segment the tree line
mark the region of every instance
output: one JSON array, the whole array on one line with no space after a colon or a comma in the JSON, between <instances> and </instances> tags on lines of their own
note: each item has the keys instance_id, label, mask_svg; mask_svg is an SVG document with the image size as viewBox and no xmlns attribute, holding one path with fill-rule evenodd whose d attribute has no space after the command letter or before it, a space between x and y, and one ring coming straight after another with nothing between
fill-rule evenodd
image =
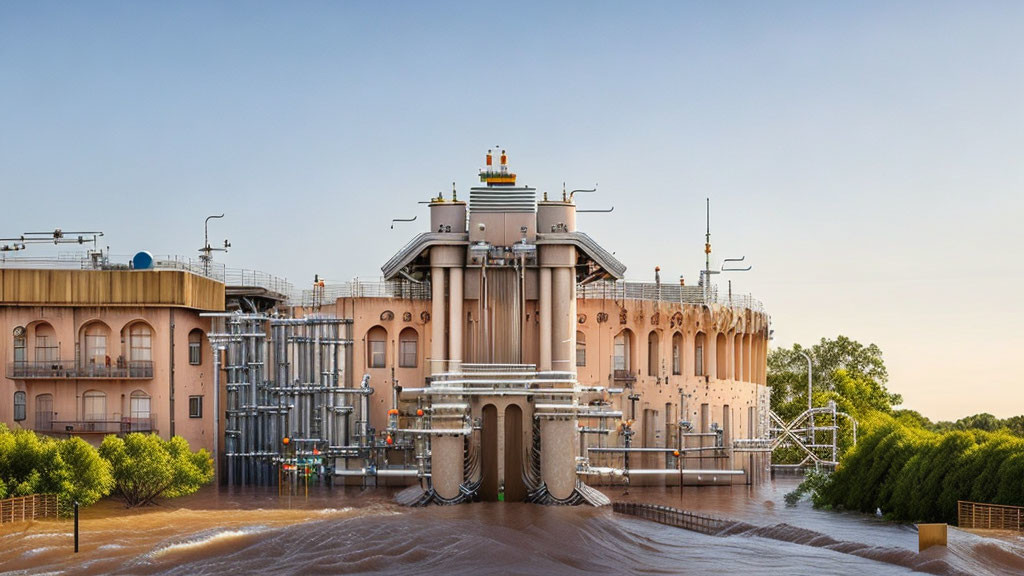
<instances>
[{"instance_id":1,"label":"tree line","mask_svg":"<svg viewBox=\"0 0 1024 576\"><path fill-rule=\"evenodd\" d=\"M86 507L108 495L120 496L129 507L151 504L156 498L188 495L213 480L213 464L209 452L204 449L193 452L186 441L177 435L166 441L154 434L131 433L121 437L110 435L105 438L98 449L78 437L60 439L41 435L29 430L12 430L0 422L0 498L41 493L58 494L59 512L63 515L69 514L75 501Z\"/></svg>"},{"instance_id":2,"label":"tree line","mask_svg":"<svg viewBox=\"0 0 1024 576\"><path fill-rule=\"evenodd\" d=\"M787 422L807 408L807 361L799 352L806 353L812 359L814 405L821 406L832 399L840 410L858 419L861 433L855 446L848 426L840 432L840 464L832 474L809 474L804 483L786 500L792 502L808 492L815 506L873 512L880 508L887 517L902 521L956 522L956 500L1024 506L1024 415L1001 420L985 413L950 421L933 422L914 410L895 408L903 402L900 396L887 391L888 375L880 349L872 343L866 346L841 335L834 340L823 339L815 346L773 350L768 357L768 384L772 386L771 407ZM772 457L781 462L800 456L795 452L782 450Z\"/></svg>"}]
</instances>

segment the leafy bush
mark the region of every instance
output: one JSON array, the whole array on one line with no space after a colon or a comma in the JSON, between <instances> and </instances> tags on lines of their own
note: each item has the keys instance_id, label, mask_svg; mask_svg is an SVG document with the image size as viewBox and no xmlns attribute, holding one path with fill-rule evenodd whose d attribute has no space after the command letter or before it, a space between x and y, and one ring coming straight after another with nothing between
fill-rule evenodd
<instances>
[{"instance_id":1,"label":"leafy bush","mask_svg":"<svg viewBox=\"0 0 1024 576\"><path fill-rule=\"evenodd\" d=\"M817 491L816 505L828 505L867 512L880 508L891 518L904 521L956 522L958 499L1020 506L1024 505L1024 440L1005 431L993 432L956 430L939 433L908 425L904 420L883 415L877 415L868 421L867 432L838 468Z\"/></svg>"},{"instance_id":2,"label":"leafy bush","mask_svg":"<svg viewBox=\"0 0 1024 576\"><path fill-rule=\"evenodd\" d=\"M39 435L27 430L12 431L0 422L0 497L28 495L38 493L56 493L60 504L60 513L65 515L70 513L74 500L87 507L109 493L113 483L109 463L102 459L96 449L78 437L60 441Z\"/></svg>"},{"instance_id":3,"label":"leafy bush","mask_svg":"<svg viewBox=\"0 0 1024 576\"><path fill-rule=\"evenodd\" d=\"M192 493L213 479L213 465L209 454L205 449L192 453L186 440L177 436L165 441L152 434L131 433L122 438L115 436L106 437L100 447L100 454L111 463L113 468L114 488L129 507L151 504L158 497L174 497Z\"/></svg>"}]
</instances>

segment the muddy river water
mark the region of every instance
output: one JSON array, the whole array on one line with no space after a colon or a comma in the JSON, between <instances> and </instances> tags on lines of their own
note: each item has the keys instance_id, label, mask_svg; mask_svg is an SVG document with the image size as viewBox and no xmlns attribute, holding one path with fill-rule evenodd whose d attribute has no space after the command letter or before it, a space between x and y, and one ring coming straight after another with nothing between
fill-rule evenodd
<instances>
[{"instance_id":1,"label":"muddy river water","mask_svg":"<svg viewBox=\"0 0 1024 576\"><path fill-rule=\"evenodd\" d=\"M232 491L208 488L195 495L140 510L127 510L111 499L82 511L80 553L74 555L71 521L37 521L0 526L0 573L130 574L323 574L348 573L435 574L808 574L908 574L912 573L989 575L1024 574L1024 537L1008 534L976 534L949 528L949 546L917 553L917 532L912 525L888 523L870 516L813 510L808 503L786 508L782 497L798 483L785 477L751 490L744 487L684 488L634 488L626 495L621 488L605 490L612 499L669 505L751 525L731 536L708 536L614 513L610 508L550 507L508 503L485 503L418 509L403 508L393 503L393 493L384 489L311 489L309 496L278 496L277 489Z\"/></svg>"}]
</instances>

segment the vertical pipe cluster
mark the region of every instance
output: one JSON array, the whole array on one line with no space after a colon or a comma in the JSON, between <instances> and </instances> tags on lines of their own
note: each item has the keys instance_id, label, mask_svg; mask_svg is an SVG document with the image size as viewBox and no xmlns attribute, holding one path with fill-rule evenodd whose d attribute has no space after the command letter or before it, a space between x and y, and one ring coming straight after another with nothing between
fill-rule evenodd
<instances>
[{"instance_id":1,"label":"vertical pipe cluster","mask_svg":"<svg viewBox=\"0 0 1024 576\"><path fill-rule=\"evenodd\" d=\"M215 317L213 330L208 336L215 353L223 348L224 396L226 482L230 485L276 485L284 472L319 476L333 474L339 458L358 457L369 460L369 455L349 445L353 427L358 428L360 446L365 446L369 419L366 399L372 391L365 379L360 388L347 387L351 350L351 320L320 317L296 319L273 318L265 315L210 314ZM359 395L363 400L357 412L350 395Z\"/></svg>"}]
</instances>

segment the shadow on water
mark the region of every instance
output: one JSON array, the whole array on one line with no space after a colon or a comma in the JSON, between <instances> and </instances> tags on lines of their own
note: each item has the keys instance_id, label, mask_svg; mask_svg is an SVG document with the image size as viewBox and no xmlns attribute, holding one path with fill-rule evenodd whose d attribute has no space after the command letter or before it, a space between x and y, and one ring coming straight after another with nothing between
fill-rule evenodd
<instances>
[{"instance_id":1,"label":"shadow on water","mask_svg":"<svg viewBox=\"0 0 1024 576\"><path fill-rule=\"evenodd\" d=\"M726 537L707 536L613 513L610 509L546 507L515 503L483 502L469 505L408 509L393 505L391 489L311 489L309 497L278 497L277 490L207 490L160 507L127 511L115 501L103 501L83 514L82 554L71 555L71 522L38 522L0 527L0 571L138 574L301 573L516 574L909 574L908 566L938 574L1012 574L1024 571L1020 538L991 539L951 529L949 549L934 548L918 556L915 528L859 515L817 511L805 505L787 509L781 498L796 482L782 481L756 488L685 488L681 498L677 488L633 488L627 498L619 488L605 491L614 499L657 503L731 519L748 527Z\"/></svg>"}]
</instances>

